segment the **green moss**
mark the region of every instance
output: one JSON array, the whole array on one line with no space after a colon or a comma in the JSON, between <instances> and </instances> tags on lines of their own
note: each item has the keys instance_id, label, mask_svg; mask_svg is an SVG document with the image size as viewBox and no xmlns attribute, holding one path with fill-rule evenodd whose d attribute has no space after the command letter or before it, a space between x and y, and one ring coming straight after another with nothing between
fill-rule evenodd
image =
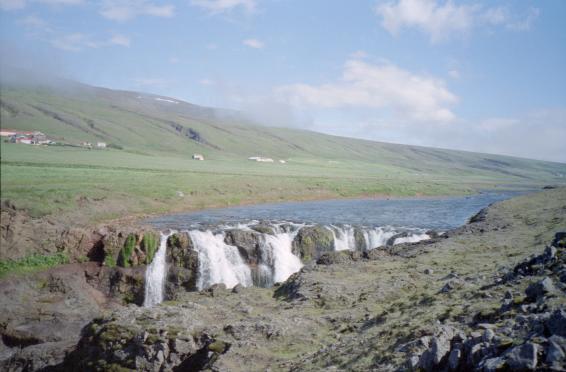
<instances>
[{"instance_id":1,"label":"green moss","mask_svg":"<svg viewBox=\"0 0 566 372\"><path fill-rule=\"evenodd\" d=\"M34 254L18 260L6 260L0 261L0 278L10 273L23 273L44 270L56 266L69 263L69 256L64 252L60 252L48 255Z\"/></svg>"},{"instance_id":2,"label":"green moss","mask_svg":"<svg viewBox=\"0 0 566 372\"><path fill-rule=\"evenodd\" d=\"M108 267L112 268L116 266L116 262L115 258L111 255L107 253L104 259L104 265Z\"/></svg>"},{"instance_id":3,"label":"green moss","mask_svg":"<svg viewBox=\"0 0 566 372\"><path fill-rule=\"evenodd\" d=\"M152 261L154 257L157 250L157 238L155 234L150 232L148 232L143 235L142 244L142 249L146 254L146 259L145 263L149 265Z\"/></svg>"},{"instance_id":4,"label":"green moss","mask_svg":"<svg viewBox=\"0 0 566 372\"><path fill-rule=\"evenodd\" d=\"M133 253L135 249L136 242L136 238L134 234L129 234L124 244L124 245L119 254L118 265L124 267L130 267L132 263L131 262L131 258Z\"/></svg>"},{"instance_id":5,"label":"green moss","mask_svg":"<svg viewBox=\"0 0 566 372\"><path fill-rule=\"evenodd\" d=\"M173 234L168 238L168 242L170 246L179 247L180 247L180 240L178 234Z\"/></svg>"},{"instance_id":6,"label":"green moss","mask_svg":"<svg viewBox=\"0 0 566 372\"><path fill-rule=\"evenodd\" d=\"M216 340L208 346L208 350L218 354L221 354L227 351L230 346L230 344L226 342L220 340Z\"/></svg>"}]
</instances>

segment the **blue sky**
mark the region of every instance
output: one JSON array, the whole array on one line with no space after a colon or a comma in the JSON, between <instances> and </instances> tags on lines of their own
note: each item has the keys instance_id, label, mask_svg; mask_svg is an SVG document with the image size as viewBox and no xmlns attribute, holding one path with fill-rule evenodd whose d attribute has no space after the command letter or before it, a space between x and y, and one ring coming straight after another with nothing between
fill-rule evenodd
<instances>
[{"instance_id":1,"label":"blue sky","mask_svg":"<svg viewBox=\"0 0 566 372\"><path fill-rule=\"evenodd\" d=\"M16 62L34 68L41 67L83 82L99 86L156 93L203 105L241 109L267 125L296 127L334 134L385 141L498 153L566 162L566 54L566 1L535 1L355 0L194 0L172 1L138 0L0 0L0 39L4 51L17 51L9 54L27 56Z\"/></svg>"}]
</instances>

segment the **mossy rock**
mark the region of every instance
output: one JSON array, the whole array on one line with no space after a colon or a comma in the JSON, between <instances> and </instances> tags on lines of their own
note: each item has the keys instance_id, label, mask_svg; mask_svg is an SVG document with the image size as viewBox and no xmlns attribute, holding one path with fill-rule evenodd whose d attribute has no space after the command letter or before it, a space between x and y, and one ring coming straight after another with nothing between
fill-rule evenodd
<instances>
[{"instance_id":1,"label":"mossy rock","mask_svg":"<svg viewBox=\"0 0 566 372\"><path fill-rule=\"evenodd\" d=\"M148 266L151 263L158 249L158 244L159 237L155 234L151 232L145 232L143 236L141 244L141 249L145 254L145 262Z\"/></svg>"},{"instance_id":2,"label":"mossy rock","mask_svg":"<svg viewBox=\"0 0 566 372\"><path fill-rule=\"evenodd\" d=\"M135 234L129 234L118 256L118 265L122 267L131 267L133 262L132 257L136 247L137 240Z\"/></svg>"},{"instance_id":3,"label":"mossy rock","mask_svg":"<svg viewBox=\"0 0 566 372\"><path fill-rule=\"evenodd\" d=\"M334 251L334 235L330 230L320 225L315 225L302 228L293 241L293 253L301 258L305 262L316 259L324 253Z\"/></svg>"},{"instance_id":4,"label":"mossy rock","mask_svg":"<svg viewBox=\"0 0 566 372\"><path fill-rule=\"evenodd\" d=\"M217 354L222 354L226 352L231 347L230 343L224 341L218 340L215 341L208 345L208 350L213 352Z\"/></svg>"},{"instance_id":5,"label":"mossy rock","mask_svg":"<svg viewBox=\"0 0 566 372\"><path fill-rule=\"evenodd\" d=\"M260 233L265 234L274 235L274 231L272 227L267 225L259 224L258 225L250 226L251 229Z\"/></svg>"}]
</instances>

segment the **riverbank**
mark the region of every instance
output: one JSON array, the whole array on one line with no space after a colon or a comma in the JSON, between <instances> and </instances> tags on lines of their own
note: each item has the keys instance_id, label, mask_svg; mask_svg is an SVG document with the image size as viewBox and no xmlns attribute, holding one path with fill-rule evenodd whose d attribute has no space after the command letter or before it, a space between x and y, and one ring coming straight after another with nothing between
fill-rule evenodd
<instances>
[{"instance_id":1,"label":"riverbank","mask_svg":"<svg viewBox=\"0 0 566 372\"><path fill-rule=\"evenodd\" d=\"M530 343L538 352L537 367L548 366L546 359L552 341L548 331L527 335L516 331L525 327L517 319L521 316L546 324L544 317L565 306L564 287L560 274L565 268L566 249L560 245L550 261L541 261L536 269L514 276L515 268L533 254L542 255L545 249L566 226L566 192L564 188L518 197L495 204L476 217L473 222L448 233L445 237L415 244L402 244L388 249L374 250L368 255L345 253L330 254L308 265L283 284L272 288L242 288L229 292L220 286L205 292L178 292L176 299L150 309L121 305L101 284L108 273L90 264L72 265L19 279L0 281L4 310L2 323L4 365L58 365L62 368L83 368L105 370L116 368L144 370L177 368L243 370L317 370L324 369L351 370L395 370L423 357L428 347L424 341L435 343L450 355L455 345L454 333L461 334L464 340L484 337L485 329L493 329L495 336L487 335L485 343L469 341L470 349L462 348L461 358L475 347L473 361L498 357L508 350ZM50 335L49 329L65 324L66 315L56 321L49 315L52 310L65 315L72 301L80 305L71 312L85 317L70 316L75 326L66 328L77 331L92 318L98 318L84 329L78 347L74 347L80 335ZM552 290L533 302L524 292L530 284L542 281L547 276L553 281ZM135 286L132 269L120 270L122 280L115 281L113 288ZM439 363L445 363L445 354L440 354ZM510 325L511 334L501 328ZM497 361L507 363L508 355ZM510 307L501 313L503 305Z\"/></svg>"}]
</instances>

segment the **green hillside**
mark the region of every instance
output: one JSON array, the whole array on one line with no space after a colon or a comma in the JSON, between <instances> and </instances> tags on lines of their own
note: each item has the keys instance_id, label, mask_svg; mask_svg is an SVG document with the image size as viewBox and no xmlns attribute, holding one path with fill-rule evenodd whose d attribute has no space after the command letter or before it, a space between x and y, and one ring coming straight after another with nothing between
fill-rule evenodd
<instances>
[{"instance_id":1,"label":"green hillside","mask_svg":"<svg viewBox=\"0 0 566 372\"><path fill-rule=\"evenodd\" d=\"M36 215L53 214L70 214L86 203L89 218L104 219L134 213L160 212L263 201L382 195L438 195L464 193L491 187L532 187L565 182L566 165L562 164L509 157L384 143L339 137L301 130L260 126L249 122L237 112L201 107L167 97L97 88L69 82L62 88L3 85L1 92L1 127L23 130L40 130L60 143L105 142L121 149L92 150L76 147L20 145L1 143L2 199L9 199ZM276 163L257 163L246 160L250 155L274 158ZM190 160L193 153L202 153L207 159L203 162ZM279 164L278 159L285 159L287 164Z\"/></svg>"}]
</instances>

